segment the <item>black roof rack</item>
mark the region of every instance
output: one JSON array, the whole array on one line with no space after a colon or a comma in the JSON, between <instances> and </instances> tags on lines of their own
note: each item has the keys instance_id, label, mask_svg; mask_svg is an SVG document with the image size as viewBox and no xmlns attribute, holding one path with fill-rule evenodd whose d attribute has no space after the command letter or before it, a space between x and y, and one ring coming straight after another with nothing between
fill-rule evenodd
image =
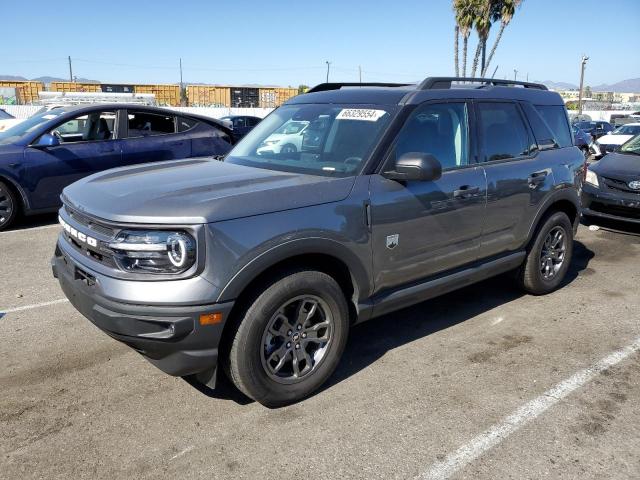
<instances>
[{"instance_id":1,"label":"black roof rack","mask_svg":"<svg viewBox=\"0 0 640 480\"><path fill-rule=\"evenodd\" d=\"M408 86L415 85L415 83L390 83L386 82L380 83L367 83L353 82L349 83L341 82L336 83L322 83L317 85L306 92L306 93L310 93L333 90L337 90L343 87L403 87Z\"/></svg>"},{"instance_id":2,"label":"black roof rack","mask_svg":"<svg viewBox=\"0 0 640 480\"><path fill-rule=\"evenodd\" d=\"M452 77L428 77L418 85L418 90L443 89L450 89L452 82L457 82L480 83L495 86L521 86L525 88L544 90L548 90L546 86L542 84L512 80L505 80L489 78Z\"/></svg>"}]
</instances>

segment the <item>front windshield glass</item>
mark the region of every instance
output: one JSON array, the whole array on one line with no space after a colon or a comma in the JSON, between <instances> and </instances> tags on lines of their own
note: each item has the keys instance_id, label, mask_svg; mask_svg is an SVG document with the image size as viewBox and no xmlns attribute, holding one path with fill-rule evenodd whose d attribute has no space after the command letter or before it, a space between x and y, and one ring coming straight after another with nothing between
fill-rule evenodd
<instances>
[{"instance_id":1,"label":"front windshield glass","mask_svg":"<svg viewBox=\"0 0 640 480\"><path fill-rule=\"evenodd\" d=\"M248 134L230 153L225 160L227 162L260 168L317 175L343 177L355 175L365 162L395 112L395 108L377 106L322 104L288 105L277 109Z\"/></svg>"},{"instance_id":2,"label":"front windshield glass","mask_svg":"<svg viewBox=\"0 0 640 480\"><path fill-rule=\"evenodd\" d=\"M16 125L0 133L0 145L13 143L34 130L44 123L56 118L66 112L60 110L52 110L38 113Z\"/></svg>"},{"instance_id":3,"label":"front windshield glass","mask_svg":"<svg viewBox=\"0 0 640 480\"><path fill-rule=\"evenodd\" d=\"M640 134L640 125L625 125L618 128L612 132L612 134L619 135L635 135Z\"/></svg>"},{"instance_id":4,"label":"front windshield glass","mask_svg":"<svg viewBox=\"0 0 640 480\"><path fill-rule=\"evenodd\" d=\"M622 153L640 155L640 135L637 135L631 139L621 146L619 151Z\"/></svg>"}]
</instances>

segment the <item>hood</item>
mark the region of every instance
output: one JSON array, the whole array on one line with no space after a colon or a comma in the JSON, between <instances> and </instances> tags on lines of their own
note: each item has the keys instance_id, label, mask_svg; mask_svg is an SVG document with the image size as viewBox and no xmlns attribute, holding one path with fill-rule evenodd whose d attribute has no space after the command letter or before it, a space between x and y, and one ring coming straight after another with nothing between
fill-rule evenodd
<instances>
[{"instance_id":1,"label":"hood","mask_svg":"<svg viewBox=\"0 0 640 480\"><path fill-rule=\"evenodd\" d=\"M633 135L624 135L618 134L614 135L608 134L599 138L597 141L599 144L608 145L621 145L633 137Z\"/></svg>"},{"instance_id":2,"label":"hood","mask_svg":"<svg viewBox=\"0 0 640 480\"><path fill-rule=\"evenodd\" d=\"M354 177L344 178L333 178L282 172L236 165L205 158L200 158L147 164L110 170L87 177L65 188L63 192L63 198L81 211L106 220L128 223L187 224L207 223L250 216L339 201L347 197L354 183Z\"/></svg>"},{"instance_id":3,"label":"hood","mask_svg":"<svg viewBox=\"0 0 640 480\"><path fill-rule=\"evenodd\" d=\"M590 169L599 174L606 176L610 175L623 180L629 180L640 179L640 155L616 153L609 153L596 163L591 165Z\"/></svg>"}]
</instances>

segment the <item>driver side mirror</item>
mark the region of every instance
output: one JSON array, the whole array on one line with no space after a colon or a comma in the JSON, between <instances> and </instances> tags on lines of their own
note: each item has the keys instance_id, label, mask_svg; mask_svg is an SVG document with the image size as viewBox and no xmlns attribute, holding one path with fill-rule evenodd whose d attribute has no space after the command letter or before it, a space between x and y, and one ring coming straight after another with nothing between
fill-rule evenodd
<instances>
[{"instance_id":1,"label":"driver side mirror","mask_svg":"<svg viewBox=\"0 0 640 480\"><path fill-rule=\"evenodd\" d=\"M434 181L439 179L442 175L442 167L439 161L433 155L419 152L407 152L398 158L395 163L394 171L384 172L383 176L390 179L400 181Z\"/></svg>"},{"instance_id":2,"label":"driver side mirror","mask_svg":"<svg viewBox=\"0 0 640 480\"><path fill-rule=\"evenodd\" d=\"M60 142L59 138L49 133L45 133L40 137L36 143L31 146L38 148L43 148L59 146Z\"/></svg>"}]
</instances>

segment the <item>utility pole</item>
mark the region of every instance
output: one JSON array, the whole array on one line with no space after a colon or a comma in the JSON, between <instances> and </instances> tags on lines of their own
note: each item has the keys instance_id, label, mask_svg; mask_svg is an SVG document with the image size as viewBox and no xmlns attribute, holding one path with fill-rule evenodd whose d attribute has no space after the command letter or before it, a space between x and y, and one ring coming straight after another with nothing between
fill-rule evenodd
<instances>
[{"instance_id":1,"label":"utility pole","mask_svg":"<svg viewBox=\"0 0 640 480\"><path fill-rule=\"evenodd\" d=\"M517 74L518 72L515 68L514 71L514 81L518 80L517 79Z\"/></svg>"},{"instance_id":2,"label":"utility pole","mask_svg":"<svg viewBox=\"0 0 640 480\"><path fill-rule=\"evenodd\" d=\"M181 56L179 59L180 86L180 103L182 106L186 106L186 98L183 81L182 62Z\"/></svg>"},{"instance_id":3,"label":"utility pole","mask_svg":"<svg viewBox=\"0 0 640 480\"><path fill-rule=\"evenodd\" d=\"M183 81L182 64L182 60L183 59L179 58L179 65L180 79L180 83L181 89L183 86Z\"/></svg>"},{"instance_id":4,"label":"utility pole","mask_svg":"<svg viewBox=\"0 0 640 480\"><path fill-rule=\"evenodd\" d=\"M329 82L330 64L333 62L328 61L324 62L327 64L326 83L330 83Z\"/></svg>"},{"instance_id":5,"label":"utility pole","mask_svg":"<svg viewBox=\"0 0 640 480\"><path fill-rule=\"evenodd\" d=\"M585 55L583 55L581 61L581 72L580 79L579 96L579 100L578 105L579 115L581 115L583 111L582 99L583 95L584 73L587 60L590 58Z\"/></svg>"},{"instance_id":6,"label":"utility pole","mask_svg":"<svg viewBox=\"0 0 640 480\"><path fill-rule=\"evenodd\" d=\"M362 70L360 65L359 68L359 83L362 83Z\"/></svg>"},{"instance_id":7,"label":"utility pole","mask_svg":"<svg viewBox=\"0 0 640 480\"><path fill-rule=\"evenodd\" d=\"M71 82L75 81L73 80L72 63L71 58L72 57L68 56L69 74L70 83Z\"/></svg>"}]
</instances>

